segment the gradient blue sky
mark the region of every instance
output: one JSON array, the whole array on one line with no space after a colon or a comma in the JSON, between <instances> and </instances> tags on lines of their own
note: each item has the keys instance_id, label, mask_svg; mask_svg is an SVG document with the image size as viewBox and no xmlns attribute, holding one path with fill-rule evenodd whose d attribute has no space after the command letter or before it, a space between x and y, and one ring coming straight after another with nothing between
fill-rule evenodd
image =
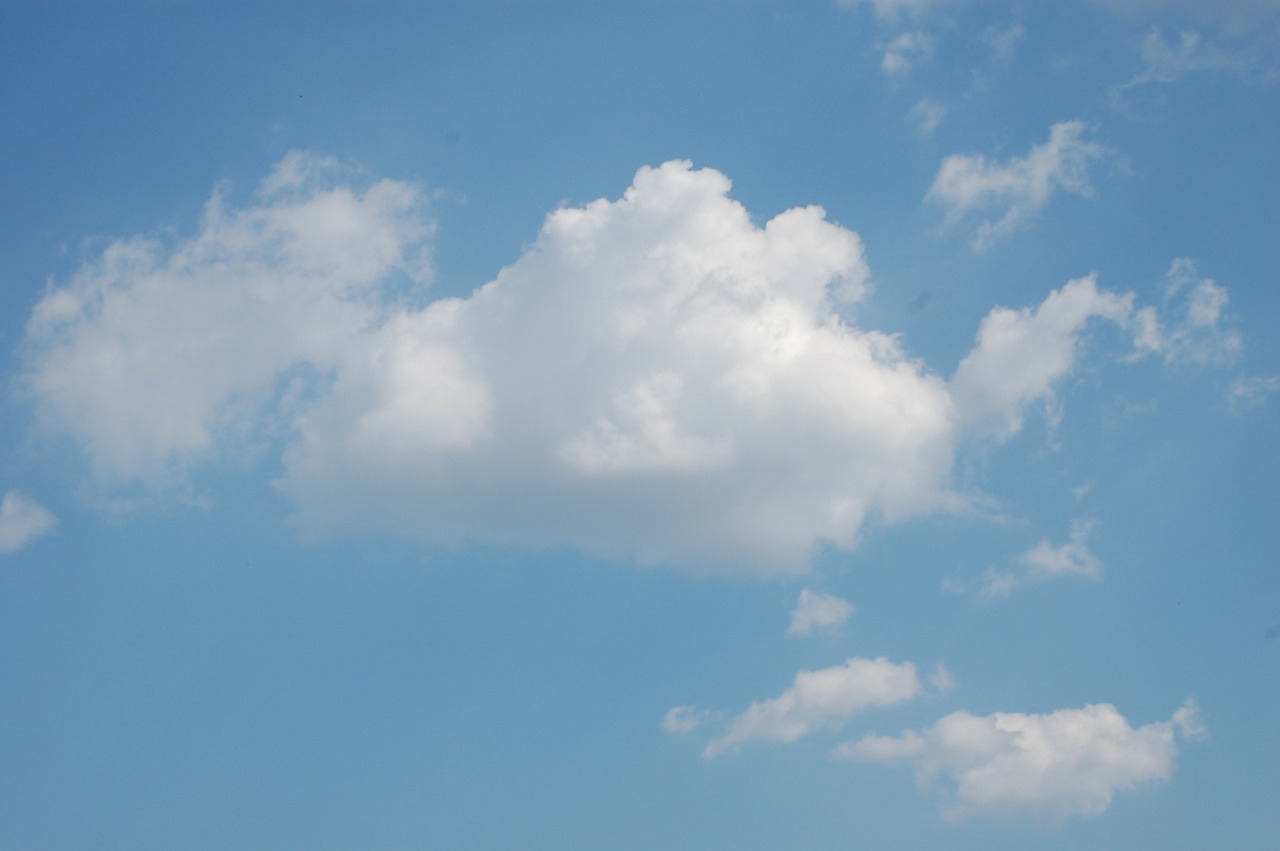
<instances>
[{"instance_id":1,"label":"gradient blue sky","mask_svg":"<svg viewBox=\"0 0 1280 851\"><path fill-rule=\"evenodd\" d=\"M1280 335L1280 173L1280 2L1119 0L1048 4L969 0L671 3L0 3L0 351L0 848L634 848L1264 848L1280 834L1280 573Z\"/></svg>"}]
</instances>

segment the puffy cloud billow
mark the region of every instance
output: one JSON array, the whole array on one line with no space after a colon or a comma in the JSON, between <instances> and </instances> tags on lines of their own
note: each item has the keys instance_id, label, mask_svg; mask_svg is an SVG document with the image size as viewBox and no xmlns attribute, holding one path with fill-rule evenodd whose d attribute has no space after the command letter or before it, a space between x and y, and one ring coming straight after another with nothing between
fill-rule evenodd
<instances>
[{"instance_id":1,"label":"puffy cloud billow","mask_svg":"<svg viewBox=\"0 0 1280 851\"><path fill-rule=\"evenodd\" d=\"M356 181L330 160L294 152L268 177L250 206L232 210L220 192L207 204L200 232L184 240L141 237L115 242L39 301L27 326L24 384L43 430L72 438L103 480L166 486L244 445L281 446L275 484L294 502L301 527L328 534L371 527L416 536L435 544L569 545L646 562L800 571L820 544L851 548L869 519L893 522L958 505L949 483L958 442L976 429L1003 437L1019 429L1022 406L1047 397L1075 360L1077 338L1093 316L1126 322L1130 302L1085 279L1066 285L1035 310L991 312L972 352L949 383L908 354L895 336L859 327L851 317L870 287L860 238L813 206L786 210L760 226L730 194L727 176L680 161L640 170L622 198L555 210L520 258L467 298L428 298L432 228L419 187L393 180Z\"/></svg>"},{"instance_id":2,"label":"puffy cloud billow","mask_svg":"<svg viewBox=\"0 0 1280 851\"><path fill-rule=\"evenodd\" d=\"M981 717L965 711L952 712L924 731L907 731L898 736L869 735L836 748L837 758L860 761L908 761L915 764L919 786L938 794L943 817L952 822L976 818L1026 818L1051 822L1100 814L1109 808L1116 793L1171 777L1178 736L1197 737L1205 733L1194 703L1189 701L1169 719L1135 728L1112 705L1100 704L1039 714L999 712Z\"/></svg>"}]
</instances>

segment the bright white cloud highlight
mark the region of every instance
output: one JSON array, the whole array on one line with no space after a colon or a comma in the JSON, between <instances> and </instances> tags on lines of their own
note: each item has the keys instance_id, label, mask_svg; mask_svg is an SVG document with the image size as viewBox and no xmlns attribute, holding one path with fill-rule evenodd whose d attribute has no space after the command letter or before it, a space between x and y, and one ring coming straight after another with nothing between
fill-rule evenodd
<instances>
[{"instance_id":1,"label":"bright white cloud highlight","mask_svg":"<svg viewBox=\"0 0 1280 851\"><path fill-rule=\"evenodd\" d=\"M8 490L0 501L0 552L13 552L23 547L32 540L50 531L58 524L53 514L43 507L15 490Z\"/></svg>"},{"instance_id":2,"label":"bright white cloud highlight","mask_svg":"<svg viewBox=\"0 0 1280 851\"><path fill-rule=\"evenodd\" d=\"M1088 179L1088 167L1106 154L1106 148L1085 138L1085 125L1078 120L1053 124L1047 143L1033 147L1026 156L1013 158L1003 163L994 163L979 155L951 155L945 159L926 197L947 207L949 216L954 222L973 213L989 212L998 218L983 220L972 242L975 250L984 250L1022 225L1044 206L1057 190L1088 197L1093 191Z\"/></svg>"},{"instance_id":3,"label":"bright white cloud highlight","mask_svg":"<svg viewBox=\"0 0 1280 851\"><path fill-rule=\"evenodd\" d=\"M724 735L708 743L704 750L704 756L711 758L736 750L743 744L754 741L789 743L820 729L838 729L855 713L874 707L883 707L909 701L920 693L921 688L915 665L909 662L898 664L882 657L876 659L850 658L844 664L814 671L805 670L798 673L791 688L775 698L755 702L732 722Z\"/></svg>"},{"instance_id":4,"label":"bright white cloud highlight","mask_svg":"<svg viewBox=\"0 0 1280 851\"><path fill-rule=\"evenodd\" d=\"M1177 736L1197 737L1205 734L1194 704L1189 701L1168 720L1135 728L1109 703L1043 714L999 713L979 717L964 711L954 712L923 731L907 731L897 737L870 735L836 748L837 758L862 761L910 760L916 767L918 786L939 796L942 817L955 823L977 817L1001 819L1026 818L1054 823L1073 817L1096 816L1109 808L1116 793L1170 778L1173 768Z\"/></svg>"},{"instance_id":5,"label":"bright white cloud highlight","mask_svg":"<svg viewBox=\"0 0 1280 851\"><path fill-rule=\"evenodd\" d=\"M834 630L846 621L854 612L854 606L843 599L833 595L816 593L805 587L800 593L788 630L789 634L797 636L809 636L816 630Z\"/></svg>"},{"instance_id":6,"label":"bright white cloud highlight","mask_svg":"<svg viewBox=\"0 0 1280 851\"><path fill-rule=\"evenodd\" d=\"M1102 318L1121 325L1127 324L1132 308L1133 294L1122 295L1098 289L1094 275L1072 281L1050 294L1036 310L995 308L982 321L975 348L962 361L951 380L951 390L962 424L1002 441L1021 429L1024 407L1036 401L1051 401L1055 383L1070 373L1077 357L1082 333L1091 319Z\"/></svg>"}]
</instances>

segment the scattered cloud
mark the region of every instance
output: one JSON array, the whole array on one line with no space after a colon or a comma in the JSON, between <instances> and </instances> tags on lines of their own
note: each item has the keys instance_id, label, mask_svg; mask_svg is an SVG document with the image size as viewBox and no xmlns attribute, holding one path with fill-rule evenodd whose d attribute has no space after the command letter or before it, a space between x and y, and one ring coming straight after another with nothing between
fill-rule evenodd
<instances>
[{"instance_id":1,"label":"scattered cloud","mask_svg":"<svg viewBox=\"0 0 1280 851\"><path fill-rule=\"evenodd\" d=\"M896 737L872 735L839 746L834 753L839 759L883 762L905 760L915 764L918 786L938 796L941 813L946 821L959 822L978 817L999 819L1022 818L1055 823L1074 817L1096 816L1109 808L1116 793L1171 777L1178 737L1193 738L1206 734L1193 701L1189 701L1168 720L1135 728L1109 703L1039 714L1005 713L977 716L963 710L947 715L925 731L907 731Z\"/></svg>"},{"instance_id":2,"label":"scattered cloud","mask_svg":"<svg viewBox=\"0 0 1280 851\"><path fill-rule=\"evenodd\" d=\"M683 735L693 731L714 717L714 713L688 705L672 707L665 715L661 723L661 729L669 734Z\"/></svg>"},{"instance_id":3,"label":"scattered cloud","mask_svg":"<svg viewBox=\"0 0 1280 851\"><path fill-rule=\"evenodd\" d=\"M990 568L983 574L980 585L982 594L988 597L1005 596L1025 582L1073 576L1096 580L1102 578L1103 568L1102 562L1087 548L1086 539L1093 524L1089 522L1077 522L1073 526L1069 541L1056 547L1046 538L1022 554L1019 560L1022 566L1022 571L1000 571Z\"/></svg>"},{"instance_id":4,"label":"scattered cloud","mask_svg":"<svg viewBox=\"0 0 1280 851\"><path fill-rule=\"evenodd\" d=\"M53 514L43 507L15 490L8 490L0 501L0 553L13 552L23 547L34 539L50 531L58 524Z\"/></svg>"},{"instance_id":5,"label":"scattered cloud","mask_svg":"<svg viewBox=\"0 0 1280 851\"><path fill-rule=\"evenodd\" d=\"M1226 392L1226 400L1229 408L1233 414L1238 414L1261 403L1264 399L1280 389L1280 375L1241 376L1232 381Z\"/></svg>"},{"instance_id":6,"label":"scattered cloud","mask_svg":"<svg viewBox=\"0 0 1280 851\"><path fill-rule=\"evenodd\" d=\"M1088 166L1108 154L1103 146L1085 139L1086 126L1078 120L1053 124L1047 143L1033 147L1026 156L1013 158L1004 163L994 163L979 155L951 155L945 159L926 197L947 207L949 218L954 222L979 211L991 211L999 217L981 221L973 241L974 250L984 250L1022 225L1044 206L1057 190L1088 197L1093 191L1088 179Z\"/></svg>"},{"instance_id":7,"label":"scattered cloud","mask_svg":"<svg viewBox=\"0 0 1280 851\"><path fill-rule=\"evenodd\" d=\"M1237 331L1224 325L1223 313L1229 302L1228 291L1211 279L1200 276L1194 262L1186 257L1174 260L1166 274L1163 311L1150 306L1141 308L1134 316L1134 351L1129 358L1135 360L1153 354L1161 355L1167 364L1185 363L1203 366L1230 364L1238 359L1243 349L1243 340ZM1162 311L1167 316L1164 323L1159 319Z\"/></svg>"},{"instance_id":8,"label":"scattered cloud","mask_svg":"<svg viewBox=\"0 0 1280 851\"><path fill-rule=\"evenodd\" d=\"M933 40L923 32L904 32L896 36L886 47L879 67L883 73L893 76L903 76L913 68L926 62L931 58L933 50Z\"/></svg>"},{"instance_id":9,"label":"scattered cloud","mask_svg":"<svg viewBox=\"0 0 1280 851\"><path fill-rule=\"evenodd\" d=\"M1023 411L1030 402L1051 400L1055 383L1070 373L1076 359L1082 332L1091 319L1102 318L1120 325L1127 324L1132 308L1133 294L1122 295L1098 289L1094 275L1072 281L1050 294L1036 310L995 308L982 320L975 347L962 361L949 383L960 421L968 427L1002 441L1021 429Z\"/></svg>"},{"instance_id":10,"label":"scattered cloud","mask_svg":"<svg viewBox=\"0 0 1280 851\"><path fill-rule=\"evenodd\" d=\"M837 5L842 8L853 9L870 6L878 19L891 22L910 17L916 17L932 7L944 5L951 0L837 0Z\"/></svg>"},{"instance_id":11,"label":"scattered cloud","mask_svg":"<svg viewBox=\"0 0 1280 851\"><path fill-rule=\"evenodd\" d=\"M804 587L800 593L788 630L789 634L797 636L809 636L816 630L834 630L846 621L854 612L854 606L843 599L834 595L815 593Z\"/></svg>"},{"instance_id":12,"label":"scattered cloud","mask_svg":"<svg viewBox=\"0 0 1280 851\"><path fill-rule=\"evenodd\" d=\"M940 126L946 115L947 111L946 105L936 100L924 99L916 103L910 111L910 117L916 124L918 131L923 135L929 135Z\"/></svg>"},{"instance_id":13,"label":"scattered cloud","mask_svg":"<svg viewBox=\"0 0 1280 851\"><path fill-rule=\"evenodd\" d=\"M992 62L1009 62L1016 54L1018 46L1025 36L1025 28L1019 23L1015 22L1007 26L991 25L984 30L980 37L982 42L987 46Z\"/></svg>"},{"instance_id":14,"label":"scattered cloud","mask_svg":"<svg viewBox=\"0 0 1280 851\"><path fill-rule=\"evenodd\" d=\"M1205 39L1196 31L1182 31L1175 43L1168 42L1158 30L1152 30L1142 42L1140 54L1145 66L1138 74L1113 90L1113 96L1118 96L1125 90L1149 84L1171 84L1191 74L1205 72L1225 72L1246 80L1254 76L1260 62L1260 54L1256 45L1232 49Z\"/></svg>"},{"instance_id":15,"label":"scattered cloud","mask_svg":"<svg viewBox=\"0 0 1280 851\"><path fill-rule=\"evenodd\" d=\"M728 731L722 736L709 742L704 750L704 756L711 758L736 750L743 744L754 741L789 743L820 729L838 729L854 714L869 708L888 706L908 701L917 696L921 689L915 665L909 662L898 664L882 657L877 659L851 658L841 665L814 671L800 671L790 688L777 697L756 702L731 722Z\"/></svg>"}]
</instances>

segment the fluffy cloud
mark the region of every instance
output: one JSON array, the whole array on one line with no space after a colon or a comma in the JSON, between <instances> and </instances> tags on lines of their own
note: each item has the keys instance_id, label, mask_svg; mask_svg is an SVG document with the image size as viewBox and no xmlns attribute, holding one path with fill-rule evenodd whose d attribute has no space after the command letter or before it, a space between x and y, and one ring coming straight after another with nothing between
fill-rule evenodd
<instances>
[{"instance_id":1,"label":"fluffy cloud","mask_svg":"<svg viewBox=\"0 0 1280 851\"><path fill-rule=\"evenodd\" d=\"M975 348L963 359L949 383L961 424L1002 441L1021 429L1023 409L1032 402L1050 400L1055 383L1072 371L1083 330L1092 318L1103 318L1124 326L1132 311L1132 294L1121 295L1098 289L1094 275L1072 281L1050 294L1036 310L995 308L982 321Z\"/></svg>"},{"instance_id":2,"label":"fluffy cloud","mask_svg":"<svg viewBox=\"0 0 1280 851\"><path fill-rule=\"evenodd\" d=\"M300 530L324 535L379 528L446 545L476 540L515 545L562 545L649 562L801 571L818 545L852 548L868 519L893 522L959 505L949 486L954 454L965 434L1007 436L1018 429L1024 405L1051 397L1053 382L1072 369L1079 331L1092 315L1121 320L1129 303L1084 278L1054 293L1034 311L998 309L984 320L977 345L948 383L908 355L894 336L858 327L852 317L869 284L860 239L813 207L786 210L760 227L730 193L726 176L679 161L640 170L622 198L556 210L520 258L467 298L427 298L431 228L419 189L395 180L356 182L329 159L293 153L269 176L251 205L232 210L220 192L207 204L201 230L189 239L135 238L114 243L39 301L28 324L23 381L44 433L65 435L81 447L103 482L170 486L229 453L280 451L275 485L295 503Z\"/></svg>"},{"instance_id":3,"label":"fluffy cloud","mask_svg":"<svg viewBox=\"0 0 1280 851\"><path fill-rule=\"evenodd\" d=\"M320 183L336 168L329 160L290 154L266 180L256 206L241 211L229 210L220 192L206 204L201 233L171 248L158 239L140 237L113 243L62 287L51 290L37 305L27 326L27 385L42 425L80 441L99 474L129 479L163 479L216 452L225 434L241 435L257 426L260 407L279 395L281 382L304 386L345 362L362 331L380 320L385 288L396 275L420 282L428 272L421 246L431 227L421 215L419 194L408 184L381 180L360 191Z\"/></svg>"},{"instance_id":4,"label":"fluffy cloud","mask_svg":"<svg viewBox=\"0 0 1280 851\"><path fill-rule=\"evenodd\" d=\"M1080 120L1053 124L1047 143L1033 147L1026 156L1013 158L1004 163L994 163L979 155L951 155L945 159L926 197L947 206L950 219L956 220L980 211L993 211L999 218L984 220L979 226L973 241L975 250L983 250L1021 225L1047 203L1055 191L1060 190L1084 196L1093 194L1087 172L1090 164L1104 156L1106 149L1084 138L1085 126Z\"/></svg>"},{"instance_id":5,"label":"fluffy cloud","mask_svg":"<svg viewBox=\"0 0 1280 851\"><path fill-rule=\"evenodd\" d=\"M788 630L789 634L799 636L810 636L815 629L833 630L839 626L853 614L855 607L838 596L816 593L804 588L800 594Z\"/></svg>"},{"instance_id":6,"label":"fluffy cloud","mask_svg":"<svg viewBox=\"0 0 1280 851\"><path fill-rule=\"evenodd\" d=\"M876 659L850 658L844 664L814 671L805 670L798 673L791 688L775 698L755 702L731 722L724 735L707 743L703 755L712 758L733 750L750 741L792 742L819 729L834 729L843 725L853 714L869 708L888 706L908 701L920 694L921 688L915 665L909 662L898 664L882 657Z\"/></svg>"},{"instance_id":7,"label":"fluffy cloud","mask_svg":"<svg viewBox=\"0 0 1280 851\"><path fill-rule=\"evenodd\" d=\"M1201 277L1193 261L1185 257L1173 261L1165 277L1164 307L1162 311L1150 306L1141 309L1134 315L1134 359L1153 354L1161 355L1166 363L1189 363L1203 366L1229 364L1239 357L1243 349L1243 342L1239 333L1225 324L1223 313L1229 302L1228 292L1211 279ZM1166 315L1163 323L1160 317L1162 312Z\"/></svg>"},{"instance_id":8,"label":"fluffy cloud","mask_svg":"<svg viewBox=\"0 0 1280 851\"><path fill-rule=\"evenodd\" d=\"M944 819L960 822L974 817L1001 818L1021 817L1051 822L1103 813L1111 804L1115 793L1171 777L1176 749L1175 736L1194 737L1204 734L1194 703L1189 701L1168 720L1133 728L1112 705L1100 704L1042 714L1000 713L979 717L964 711L952 713L921 732L908 731L896 737L869 735L840 746L835 753L838 758L863 761L908 760L916 765L918 785L938 794Z\"/></svg>"},{"instance_id":9,"label":"fluffy cloud","mask_svg":"<svg viewBox=\"0 0 1280 851\"><path fill-rule=\"evenodd\" d=\"M18 550L35 538L50 531L58 524L53 514L43 507L15 490L8 490L0 501L0 552L10 552Z\"/></svg>"}]
</instances>

